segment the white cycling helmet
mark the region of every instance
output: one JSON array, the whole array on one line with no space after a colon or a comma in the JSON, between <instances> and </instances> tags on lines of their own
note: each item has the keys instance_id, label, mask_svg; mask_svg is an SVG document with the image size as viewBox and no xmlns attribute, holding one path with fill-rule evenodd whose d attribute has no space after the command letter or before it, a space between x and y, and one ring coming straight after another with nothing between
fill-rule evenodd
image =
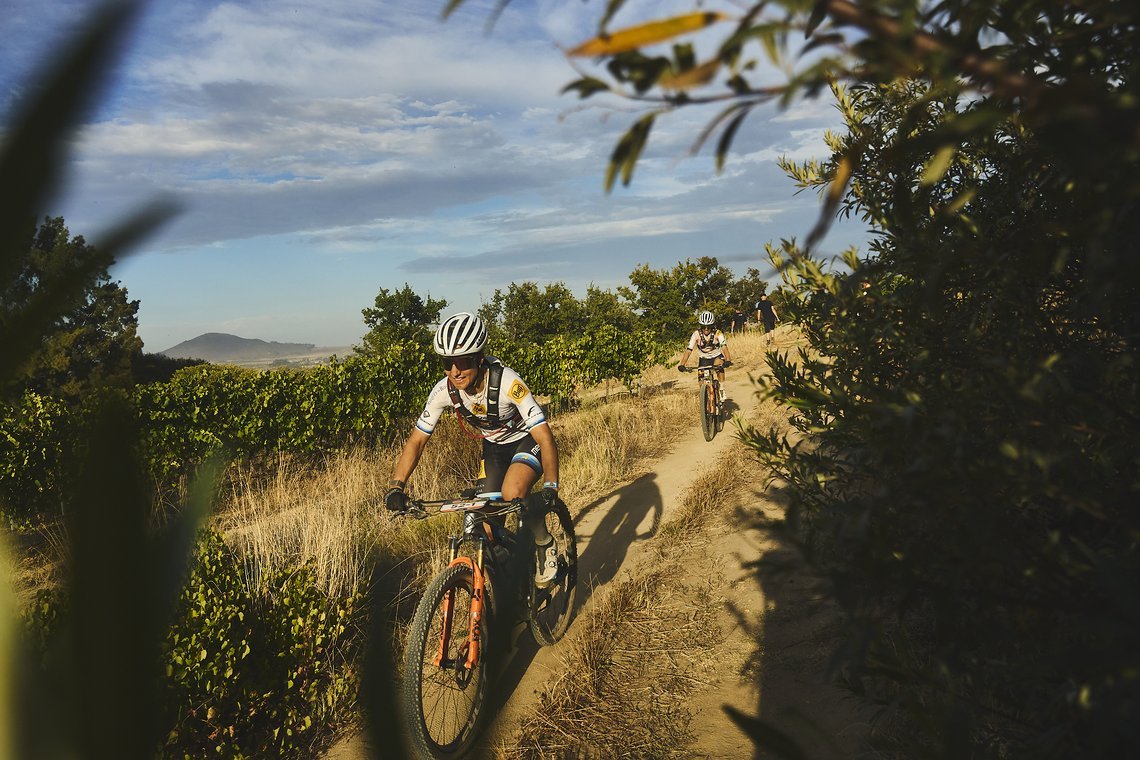
<instances>
[{"instance_id":1,"label":"white cycling helmet","mask_svg":"<svg viewBox=\"0 0 1140 760\"><path fill-rule=\"evenodd\" d=\"M715 322L713 312L706 310L699 312L698 321L701 326L712 326Z\"/></svg>"},{"instance_id":2,"label":"white cycling helmet","mask_svg":"<svg viewBox=\"0 0 1140 760\"><path fill-rule=\"evenodd\" d=\"M477 353L483 349L487 340L487 329L482 319L475 315L467 312L460 312L445 319L440 325L435 334L433 345L435 352L442 357L455 357Z\"/></svg>"}]
</instances>

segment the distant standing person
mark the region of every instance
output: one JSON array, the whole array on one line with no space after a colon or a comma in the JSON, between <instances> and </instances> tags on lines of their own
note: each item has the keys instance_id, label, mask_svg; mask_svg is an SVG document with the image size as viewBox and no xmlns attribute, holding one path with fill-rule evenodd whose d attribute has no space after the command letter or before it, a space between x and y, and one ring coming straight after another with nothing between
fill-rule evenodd
<instances>
[{"instance_id":1,"label":"distant standing person","mask_svg":"<svg viewBox=\"0 0 1140 760\"><path fill-rule=\"evenodd\" d=\"M772 339L772 333L779 318L773 303L768 298L767 294L763 294L760 298L756 305L757 313L757 319L763 323L769 343Z\"/></svg>"},{"instance_id":2,"label":"distant standing person","mask_svg":"<svg viewBox=\"0 0 1140 760\"><path fill-rule=\"evenodd\" d=\"M746 319L744 311L742 310L740 306L734 306L730 327L730 334L733 334L739 331L739 332L743 333Z\"/></svg>"}]
</instances>

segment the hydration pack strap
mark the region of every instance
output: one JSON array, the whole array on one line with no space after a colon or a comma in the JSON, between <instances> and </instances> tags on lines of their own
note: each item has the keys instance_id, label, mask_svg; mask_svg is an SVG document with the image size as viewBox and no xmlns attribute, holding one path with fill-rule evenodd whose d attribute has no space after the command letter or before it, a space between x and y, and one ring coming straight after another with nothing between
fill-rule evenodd
<instances>
[{"instance_id":1,"label":"hydration pack strap","mask_svg":"<svg viewBox=\"0 0 1140 760\"><path fill-rule=\"evenodd\" d=\"M453 406L462 419L473 427L485 430L494 430L500 426L499 413L499 395L501 379L504 367L501 361L493 357L484 357L487 388L487 417L483 419L475 415L463 404L458 391L448 377L447 388Z\"/></svg>"}]
</instances>

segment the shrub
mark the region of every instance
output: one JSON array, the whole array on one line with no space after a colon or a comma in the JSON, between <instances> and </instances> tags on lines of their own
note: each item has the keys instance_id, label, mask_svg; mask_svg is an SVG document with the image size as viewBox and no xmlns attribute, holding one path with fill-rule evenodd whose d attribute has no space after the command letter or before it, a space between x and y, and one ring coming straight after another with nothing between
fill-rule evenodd
<instances>
[{"instance_id":1,"label":"shrub","mask_svg":"<svg viewBox=\"0 0 1140 760\"><path fill-rule=\"evenodd\" d=\"M355 665L359 652L357 613L359 598L331 599L319 590L311 567L276 572L268 577L247 579L237 558L215 531L202 532L189 579L181 593L174 622L166 635L161 652L166 677L161 688L165 742L158 752L162 757L303 758L311 757L318 727L327 728L353 701L357 687ZM26 630L34 647L45 657L68 606L66 598L42 591L25 611Z\"/></svg>"}]
</instances>

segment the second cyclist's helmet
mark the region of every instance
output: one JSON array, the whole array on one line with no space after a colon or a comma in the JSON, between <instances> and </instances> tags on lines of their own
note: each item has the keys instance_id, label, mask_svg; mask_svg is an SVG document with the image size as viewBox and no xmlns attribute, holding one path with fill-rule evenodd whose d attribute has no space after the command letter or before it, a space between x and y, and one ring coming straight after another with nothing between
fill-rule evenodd
<instances>
[{"instance_id":1,"label":"second cyclist's helmet","mask_svg":"<svg viewBox=\"0 0 1140 760\"><path fill-rule=\"evenodd\" d=\"M701 326L712 326L715 321L714 315L711 311L706 310L699 312L698 321Z\"/></svg>"},{"instance_id":2,"label":"second cyclist's helmet","mask_svg":"<svg viewBox=\"0 0 1140 760\"><path fill-rule=\"evenodd\" d=\"M460 312L445 319L437 329L433 342L434 352L443 357L454 357L477 353L483 349L487 340L487 329L482 319L475 315L467 312Z\"/></svg>"}]
</instances>

